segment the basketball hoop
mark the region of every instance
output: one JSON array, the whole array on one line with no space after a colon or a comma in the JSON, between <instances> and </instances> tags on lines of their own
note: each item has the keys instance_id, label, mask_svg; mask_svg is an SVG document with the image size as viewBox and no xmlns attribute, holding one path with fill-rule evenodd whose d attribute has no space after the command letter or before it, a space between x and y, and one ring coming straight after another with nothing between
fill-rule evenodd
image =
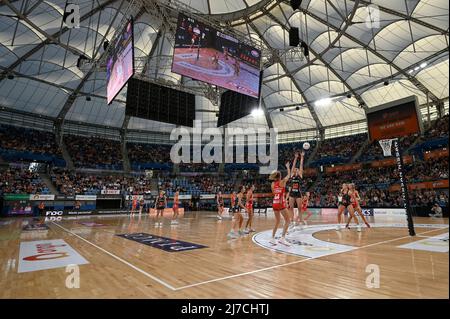
<instances>
[{"instance_id":1,"label":"basketball hoop","mask_svg":"<svg viewBox=\"0 0 450 319\"><path fill-rule=\"evenodd\" d=\"M392 156L392 152L391 147L392 149L392 143L394 139L385 139L383 140L379 140L379 143L382 148L384 156L387 157L388 157Z\"/></svg>"}]
</instances>

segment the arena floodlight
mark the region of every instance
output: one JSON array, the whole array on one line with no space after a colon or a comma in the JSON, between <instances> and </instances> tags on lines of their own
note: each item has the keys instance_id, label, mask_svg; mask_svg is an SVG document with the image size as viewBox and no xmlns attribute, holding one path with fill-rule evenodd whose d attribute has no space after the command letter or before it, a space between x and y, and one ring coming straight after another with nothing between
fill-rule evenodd
<instances>
[{"instance_id":1,"label":"arena floodlight","mask_svg":"<svg viewBox=\"0 0 450 319\"><path fill-rule=\"evenodd\" d=\"M332 99L330 98L325 98L321 99L315 102L315 106L318 107L322 107L331 105L332 101Z\"/></svg>"},{"instance_id":2,"label":"arena floodlight","mask_svg":"<svg viewBox=\"0 0 450 319\"><path fill-rule=\"evenodd\" d=\"M260 108L257 108L255 109L251 112L251 115L254 117L260 117L264 115L264 111Z\"/></svg>"}]
</instances>

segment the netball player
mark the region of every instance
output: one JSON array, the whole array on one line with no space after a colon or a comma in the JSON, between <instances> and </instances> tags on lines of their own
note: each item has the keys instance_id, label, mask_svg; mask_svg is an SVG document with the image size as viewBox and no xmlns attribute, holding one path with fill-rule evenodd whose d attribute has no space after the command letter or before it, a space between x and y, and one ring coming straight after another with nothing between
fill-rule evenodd
<instances>
[{"instance_id":1,"label":"netball player","mask_svg":"<svg viewBox=\"0 0 450 319\"><path fill-rule=\"evenodd\" d=\"M145 202L143 198L139 200L139 215L141 215L144 207Z\"/></svg>"},{"instance_id":2,"label":"netball player","mask_svg":"<svg viewBox=\"0 0 450 319\"><path fill-rule=\"evenodd\" d=\"M136 196L133 196L132 199L131 215L135 215L133 214L135 213L137 209L138 201Z\"/></svg>"},{"instance_id":3,"label":"netball player","mask_svg":"<svg viewBox=\"0 0 450 319\"><path fill-rule=\"evenodd\" d=\"M240 73L240 63L238 59L239 58L235 58L234 65L234 73L236 77L239 77Z\"/></svg>"},{"instance_id":4,"label":"netball player","mask_svg":"<svg viewBox=\"0 0 450 319\"><path fill-rule=\"evenodd\" d=\"M222 220L222 216L224 209L224 201L223 197L222 192L219 191L216 197L216 201L218 209L218 217L217 215L218 220Z\"/></svg>"},{"instance_id":5,"label":"netball player","mask_svg":"<svg viewBox=\"0 0 450 319\"><path fill-rule=\"evenodd\" d=\"M282 235L278 243L288 246L291 246L285 239L286 234L290 223L289 211L285 208L287 207L285 197L286 185L291 175L291 169L288 161L286 164L287 172L288 172L286 177L282 178L280 170L271 174L269 178L272 182L271 186L272 192L274 196L273 201L273 207L275 218L275 223L272 234L272 238L270 242L273 246L277 244L275 237L278 227L280 223L280 216L283 216L284 220L284 224L283 228Z\"/></svg>"},{"instance_id":6,"label":"netball player","mask_svg":"<svg viewBox=\"0 0 450 319\"><path fill-rule=\"evenodd\" d=\"M218 53L215 53L213 57L212 58L212 64L217 71L219 68L219 57Z\"/></svg>"},{"instance_id":7,"label":"netball player","mask_svg":"<svg viewBox=\"0 0 450 319\"><path fill-rule=\"evenodd\" d=\"M171 223L171 225L176 225L178 224L179 206L179 190L177 189L174 195L173 206L173 217Z\"/></svg>"},{"instance_id":8,"label":"netball player","mask_svg":"<svg viewBox=\"0 0 450 319\"><path fill-rule=\"evenodd\" d=\"M350 190L350 185L347 185L347 191L343 193L342 200L342 204L347 210L349 214L349 215L346 226L344 226L348 229L350 229L349 225L352 219L355 219L355 221L357 225L357 231L359 232L361 231L361 227L359 223L359 221L355 214L355 212L352 201L352 194Z\"/></svg>"},{"instance_id":9,"label":"netball player","mask_svg":"<svg viewBox=\"0 0 450 319\"><path fill-rule=\"evenodd\" d=\"M338 215L337 217L338 221L338 225L336 228L336 230L340 230L341 228L342 219L343 213L344 213L346 208L343 202L343 195L347 193L348 191L348 185L345 183L343 183L339 194L338 197Z\"/></svg>"},{"instance_id":10,"label":"netball player","mask_svg":"<svg viewBox=\"0 0 450 319\"><path fill-rule=\"evenodd\" d=\"M232 210L233 212L233 216L232 227L230 232L227 237L231 239L244 235L244 232L242 231L243 217L241 213L242 209L246 210L245 206L243 204L243 199L245 191L245 186L241 187L240 192L236 195L235 191L232 196L232 201L234 205ZM238 228L238 230L236 233L236 228Z\"/></svg>"},{"instance_id":11,"label":"netball player","mask_svg":"<svg viewBox=\"0 0 450 319\"><path fill-rule=\"evenodd\" d=\"M299 225L302 221L302 218L303 220L303 224L306 226L307 225L307 221L312 215L312 213L308 210L308 206L310 197L310 193L308 192L306 192L302 197L301 207L299 209L299 213L297 217L297 221L296 221ZM303 215L303 214L307 213L307 217L303 219Z\"/></svg>"},{"instance_id":12,"label":"netball player","mask_svg":"<svg viewBox=\"0 0 450 319\"><path fill-rule=\"evenodd\" d=\"M296 165L299 155L297 152L295 156L291 171L291 175L289 181L290 185L289 200L289 211L291 220L295 220L301 223L303 222L303 217L300 213L300 210L302 203L301 185L303 176L304 152L303 150L300 155L300 168L297 170ZM295 217L295 206L296 204L299 211L297 217Z\"/></svg>"},{"instance_id":13,"label":"netball player","mask_svg":"<svg viewBox=\"0 0 450 319\"><path fill-rule=\"evenodd\" d=\"M246 208L248 215L248 220L247 220L245 228L244 233L247 234L251 232L255 232L256 231L252 228L252 224L254 213L253 207L254 203L253 194L255 188L253 184L247 192L246 197Z\"/></svg>"},{"instance_id":14,"label":"netball player","mask_svg":"<svg viewBox=\"0 0 450 319\"><path fill-rule=\"evenodd\" d=\"M162 227L162 223L160 220L160 216L163 217L164 211L167 205L167 198L164 191L161 190L157 198L156 199L155 204L156 214L156 218L155 227Z\"/></svg>"},{"instance_id":15,"label":"netball player","mask_svg":"<svg viewBox=\"0 0 450 319\"><path fill-rule=\"evenodd\" d=\"M367 220L363 213L361 208L359 202L361 199L359 195L359 192L356 190L354 182L349 185L349 190L351 194L351 197L352 205L355 211L358 212L359 215L367 227L370 228L370 225ZM358 226L359 230L361 228L358 221Z\"/></svg>"},{"instance_id":16,"label":"netball player","mask_svg":"<svg viewBox=\"0 0 450 319\"><path fill-rule=\"evenodd\" d=\"M232 215L232 223L231 230L227 236L230 239L237 238L240 237L236 234L235 230L237 215L236 217L235 212L237 209L237 197L236 192L233 192L231 196L230 203L230 211Z\"/></svg>"}]
</instances>

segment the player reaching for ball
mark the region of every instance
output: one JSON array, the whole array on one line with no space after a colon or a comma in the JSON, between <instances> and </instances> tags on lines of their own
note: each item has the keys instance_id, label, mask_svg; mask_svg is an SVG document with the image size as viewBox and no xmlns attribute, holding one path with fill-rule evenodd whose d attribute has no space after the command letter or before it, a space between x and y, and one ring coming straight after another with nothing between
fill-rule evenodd
<instances>
[{"instance_id":1,"label":"player reaching for ball","mask_svg":"<svg viewBox=\"0 0 450 319\"><path fill-rule=\"evenodd\" d=\"M287 173L286 177L282 178L281 172L277 171L272 173L269 178L272 182L271 188L274 196L273 199L273 207L275 218L275 224L273 229L272 236L270 243L273 245L277 245L275 237L278 227L280 223L281 215L284 219L284 224L281 237L278 243L288 246L291 244L287 242L285 238L290 222L290 218L289 213L286 208L285 193L286 189L286 185L288 181L291 174L291 168L289 163L290 162L286 163Z\"/></svg>"}]
</instances>

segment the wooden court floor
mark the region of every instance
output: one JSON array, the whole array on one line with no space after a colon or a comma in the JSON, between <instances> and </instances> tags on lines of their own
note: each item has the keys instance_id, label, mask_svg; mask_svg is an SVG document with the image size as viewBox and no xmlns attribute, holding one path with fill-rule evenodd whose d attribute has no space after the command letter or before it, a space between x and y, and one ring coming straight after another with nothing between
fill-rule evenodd
<instances>
[{"instance_id":1,"label":"wooden court floor","mask_svg":"<svg viewBox=\"0 0 450 319\"><path fill-rule=\"evenodd\" d=\"M24 219L1 220L0 229L0 298L246 298L449 298L449 253L397 248L398 246L442 234L448 233L448 219L416 218L415 223L429 224L433 223L446 224L445 228L438 229L426 227L416 228L418 237L410 238L406 228L380 228L364 229L360 234L355 229L338 231L328 230L314 234L315 238L334 243L357 246L356 250L315 258L309 258L281 253L255 245L250 235L230 242L225 238L231 223L229 219L218 221L212 213L186 213L177 226L171 226L167 218L163 228L155 228L153 221L149 216L96 216L48 222L49 230L26 232L22 231ZM68 274L65 267L18 273L20 244L24 242L59 239L63 240L90 263L79 266L80 288L66 288L66 281ZM168 252L120 237L116 234L146 233L203 245L208 248L179 252ZM379 269L379 288L367 288L367 265L377 265ZM254 226L258 232L270 229L274 219L264 216L256 216ZM331 217L313 216L311 226L335 222ZM384 222L383 218L377 217L376 222ZM89 222L102 225L94 228Z\"/></svg>"}]
</instances>

